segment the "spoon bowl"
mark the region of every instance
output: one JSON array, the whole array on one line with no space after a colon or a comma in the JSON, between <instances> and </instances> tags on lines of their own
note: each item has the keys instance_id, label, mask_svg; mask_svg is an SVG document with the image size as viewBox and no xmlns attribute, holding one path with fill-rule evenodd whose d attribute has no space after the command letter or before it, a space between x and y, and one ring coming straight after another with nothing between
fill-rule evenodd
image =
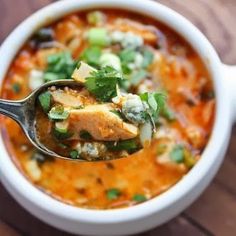
<instances>
[{"instance_id":1,"label":"spoon bowl","mask_svg":"<svg viewBox=\"0 0 236 236\"><path fill-rule=\"evenodd\" d=\"M68 79L66 80L57 80L46 83L37 89L32 92L29 96L21 100L15 101L0 99L0 113L13 119L20 125L24 132L27 137L34 146L41 152L46 155L58 158L67 160L86 161L85 159L79 158L74 159L67 157L62 156L55 152L50 150L39 141L36 130L35 126L36 122L35 118L36 116L36 105L37 99L40 94L48 89L49 87L56 86L58 87L67 86L72 88L81 87L82 84L73 80ZM92 160L95 161L100 161L98 160Z\"/></svg>"}]
</instances>

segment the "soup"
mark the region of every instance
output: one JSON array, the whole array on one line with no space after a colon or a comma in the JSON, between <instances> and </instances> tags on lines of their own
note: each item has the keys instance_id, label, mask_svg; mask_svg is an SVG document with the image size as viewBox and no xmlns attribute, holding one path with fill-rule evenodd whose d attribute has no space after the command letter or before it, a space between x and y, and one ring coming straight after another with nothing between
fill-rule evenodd
<instances>
[{"instance_id":1,"label":"soup","mask_svg":"<svg viewBox=\"0 0 236 236\"><path fill-rule=\"evenodd\" d=\"M201 59L185 40L166 26L150 18L129 12L112 9L81 12L67 16L35 33L22 48L11 65L2 86L2 98L15 100L23 98L36 88L47 81L70 78L77 63L81 60L96 68L109 64L121 71L126 79L124 89L129 92L137 94L160 91L166 94L167 104L160 112L160 117L154 122L157 130L149 147L128 157L118 160L93 163L78 163L51 158L38 153L29 142L18 125L13 121L7 118L2 118L2 134L9 153L17 166L30 182L41 190L62 202L79 207L98 209L106 209L132 206L157 196L167 190L182 178L199 160L210 135L214 119L215 100L212 82L206 69ZM104 90L99 90L101 97Z\"/></svg>"},{"instance_id":2,"label":"soup","mask_svg":"<svg viewBox=\"0 0 236 236\"><path fill-rule=\"evenodd\" d=\"M156 122L158 122L159 114L164 108L165 104L165 94L154 92L146 92L138 95L136 94L128 93L127 88L123 88L123 82L129 82L129 79L123 77L121 69L117 70L111 65L96 69L83 62L79 62L71 77L75 77L75 81L70 80L68 86L59 86L59 82L66 82L60 80L53 86L49 86L41 92L37 98L36 109L36 131L39 142L49 149L62 156L74 159L83 159L88 161L109 160L125 157L142 149L149 146L156 129ZM110 53L119 63L119 57ZM99 93L102 88L102 94Z\"/></svg>"}]
</instances>

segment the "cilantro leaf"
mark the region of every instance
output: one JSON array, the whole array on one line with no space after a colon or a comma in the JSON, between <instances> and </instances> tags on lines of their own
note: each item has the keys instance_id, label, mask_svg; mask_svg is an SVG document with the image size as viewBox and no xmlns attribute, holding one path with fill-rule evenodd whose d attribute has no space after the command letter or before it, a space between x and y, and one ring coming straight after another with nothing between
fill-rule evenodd
<instances>
[{"instance_id":1,"label":"cilantro leaf","mask_svg":"<svg viewBox=\"0 0 236 236\"><path fill-rule=\"evenodd\" d=\"M116 89L116 85L120 83L120 82L123 78L121 76L118 71L117 71L113 68L109 66L106 66L100 70L92 72L90 77L86 78L85 87L86 85L87 90L91 93L99 100L105 102L107 102L117 95Z\"/></svg>"},{"instance_id":2,"label":"cilantro leaf","mask_svg":"<svg viewBox=\"0 0 236 236\"><path fill-rule=\"evenodd\" d=\"M166 98L165 94L161 93L153 92L151 93L147 92L142 94L141 93L140 97L142 101L146 102L149 108L148 107L148 111L147 111L152 121L156 121L158 117L160 112L163 108L165 106L165 102Z\"/></svg>"}]
</instances>

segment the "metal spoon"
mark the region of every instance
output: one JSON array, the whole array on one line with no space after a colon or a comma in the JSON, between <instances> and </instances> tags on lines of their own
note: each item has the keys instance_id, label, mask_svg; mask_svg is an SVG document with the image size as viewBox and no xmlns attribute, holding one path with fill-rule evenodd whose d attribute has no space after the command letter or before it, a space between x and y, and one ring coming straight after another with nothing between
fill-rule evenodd
<instances>
[{"instance_id":1,"label":"metal spoon","mask_svg":"<svg viewBox=\"0 0 236 236\"><path fill-rule=\"evenodd\" d=\"M73 160L68 157L64 157L47 148L41 143L37 137L36 132L35 126L36 120L35 122L36 112L36 105L37 99L40 94L48 89L48 87L57 86L79 87L83 84L78 83L73 80L59 80L46 83L31 93L29 96L22 100L14 101L0 99L0 113L9 117L15 120L22 128L24 132L30 141L38 150L47 155L59 158L69 160ZM79 159L75 159L81 161L85 161L87 160L77 158Z\"/></svg>"}]
</instances>

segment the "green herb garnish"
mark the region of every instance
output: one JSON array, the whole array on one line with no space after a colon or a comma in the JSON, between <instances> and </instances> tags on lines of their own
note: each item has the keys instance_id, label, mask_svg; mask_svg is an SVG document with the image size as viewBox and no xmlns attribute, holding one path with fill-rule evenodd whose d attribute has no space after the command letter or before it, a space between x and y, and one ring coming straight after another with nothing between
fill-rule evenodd
<instances>
[{"instance_id":1,"label":"green herb garnish","mask_svg":"<svg viewBox=\"0 0 236 236\"><path fill-rule=\"evenodd\" d=\"M167 106L164 106L161 112L161 115L169 121L174 121L176 119L175 116L174 112L166 105Z\"/></svg>"},{"instance_id":2,"label":"green herb garnish","mask_svg":"<svg viewBox=\"0 0 236 236\"><path fill-rule=\"evenodd\" d=\"M69 116L69 112L64 110L64 107L60 105L58 105L54 107L49 111L48 115L50 119L55 120L64 120L68 118Z\"/></svg>"},{"instance_id":3,"label":"green herb garnish","mask_svg":"<svg viewBox=\"0 0 236 236\"><path fill-rule=\"evenodd\" d=\"M39 95L38 100L39 98L39 102L41 106L44 111L44 112L48 112L50 110L51 102L51 93L48 91L45 92Z\"/></svg>"},{"instance_id":4,"label":"green herb garnish","mask_svg":"<svg viewBox=\"0 0 236 236\"><path fill-rule=\"evenodd\" d=\"M184 162L184 147L181 145L176 145L172 150L170 153L170 159L175 162L177 163L181 163Z\"/></svg>"},{"instance_id":5,"label":"green herb garnish","mask_svg":"<svg viewBox=\"0 0 236 236\"><path fill-rule=\"evenodd\" d=\"M135 59L135 57L137 53L135 50L131 49L126 49L122 50L119 54L119 58L120 57L122 63L129 63L134 61Z\"/></svg>"},{"instance_id":6,"label":"green herb garnish","mask_svg":"<svg viewBox=\"0 0 236 236\"><path fill-rule=\"evenodd\" d=\"M147 71L143 70L140 70L136 72L131 75L130 81L131 85L136 86L143 80L145 79L145 76L146 78L148 74Z\"/></svg>"},{"instance_id":7,"label":"green herb garnish","mask_svg":"<svg viewBox=\"0 0 236 236\"><path fill-rule=\"evenodd\" d=\"M153 53L149 50L148 49L144 49L143 54L143 59L142 66L143 68L147 68L153 61L154 57Z\"/></svg>"},{"instance_id":8,"label":"green herb garnish","mask_svg":"<svg viewBox=\"0 0 236 236\"><path fill-rule=\"evenodd\" d=\"M140 194L135 194L132 199L133 201L140 202L146 201L147 199L144 195Z\"/></svg>"},{"instance_id":9,"label":"green herb garnish","mask_svg":"<svg viewBox=\"0 0 236 236\"><path fill-rule=\"evenodd\" d=\"M101 54L101 48L96 46L90 47L86 48L82 54L80 59L85 62L92 66L97 67L99 66L99 62Z\"/></svg>"},{"instance_id":10,"label":"green herb garnish","mask_svg":"<svg viewBox=\"0 0 236 236\"><path fill-rule=\"evenodd\" d=\"M92 72L90 77L86 78L85 87L86 85L87 90L91 93L99 100L105 102L107 102L117 95L116 89L116 85L120 83L120 82L123 78L121 77L120 73L113 68L109 66L106 66L100 70Z\"/></svg>"},{"instance_id":11,"label":"green herb garnish","mask_svg":"<svg viewBox=\"0 0 236 236\"><path fill-rule=\"evenodd\" d=\"M109 44L109 40L107 30L104 28L91 28L88 33L88 40L90 44L90 45L97 46L107 46Z\"/></svg>"},{"instance_id":12,"label":"green herb garnish","mask_svg":"<svg viewBox=\"0 0 236 236\"><path fill-rule=\"evenodd\" d=\"M158 117L160 112L163 108L165 104L166 96L162 93L153 92L151 93L146 92L146 93L141 94L140 97L142 101L146 102L146 103L148 106L149 107L147 111L147 115L150 117L153 124L153 126Z\"/></svg>"},{"instance_id":13,"label":"green herb garnish","mask_svg":"<svg viewBox=\"0 0 236 236\"><path fill-rule=\"evenodd\" d=\"M69 155L71 155L69 156L73 159L77 159L79 156L79 154L77 150L72 150Z\"/></svg>"},{"instance_id":14,"label":"green herb garnish","mask_svg":"<svg viewBox=\"0 0 236 236\"><path fill-rule=\"evenodd\" d=\"M139 146L136 140L135 139L132 139L128 140L124 140L116 142L107 142L106 145L109 150L116 151L120 151L125 150L129 152L130 153L132 153L139 149Z\"/></svg>"},{"instance_id":15,"label":"green herb garnish","mask_svg":"<svg viewBox=\"0 0 236 236\"><path fill-rule=\"evenodd\" d=\"M105 17L104 13L103 13L99 11L94 11L87 14L87 20L89 24L93 25L97 25L103 23L105 21Z\"/></svg>"},{"instance_id":16,"label":"green herb garnish","mask_svg":"<svg viewBox=\"0 0 236 236\"><path fill-rule=\"evenodd\" d=\"M85 130L81 130L79 134L80 138L81 138L85 140L91 140L92 138L91 134L87 131Z\"/></svg>"},{"instance_id":17,"label":"green herb garnish","mask_svg":"<svg viewBox=\"0 0 236 236\"><path fill-rule=\"evenodd\" d=\"M167 149L167 145L162 143L160 144L158 144L157 149L157 155L162 155L166 150Z\"/></svg>"},{"instance_id":18,"label":"green herb garnish","mask_svg":"<svg viewBox=\"0 0 236 236\"><path fill-rule=\"evenodd\" d=\"M52 130L52 135L58 140L65 140L71 138L74 134L74 133L70 131L64 132L60 132L54 128Z\"/></svg>"},{"instance_id":19,"label":"green herb garnish","mask_svg":"<svg viewBox=\"0 0 236 236\"><path fill-rule=\"evenodd\" d=\"M120 118L122 119L122 117L123 117L121 112L118 110L110 110L110 112L116 115Z\"/></svg>"},{"instance_id":20,"label":"green herb garnish","mask_svg":"<svg viewBox=\"0 0 236 236\"><path fill-rule=\"evenodd\" d=\"M44 76L45 81L50 81L64 79L70 79L71 75L74 70L76 66L76 62L72 59L71 54L68 52L62 52L51 55L50 54L47 58L48 65Z\"/></svg>"},{"instance_id":21,"label":"green herb garnish","mask_svg":"<svg viewBox=\"0 0 236 236\"><path fill-rule=\"evenodd\" d=\"M184 152L184 163L188 168L192 168L196 163L197 161L191 152L185 149Z\"/></svg>"},{"instance_id":22,"label":"green herb garnish","mask_svg":"<svg viewBox=\"0 0 236 236\"><path fill-rule=\"evenodd\" d=\"M120 57L122 70L124 74L129 74L133 71L129 68L128 64L134 62L135 58L135 57L137 53L135 50L131 49L125 49L121 51L118 55Z\"/></svg>"},{"instance_id":23,"label":"green herb garnish","mask_svg":"<svg viewBox=\"0 0 236 236\"><path fill-rule=\"evenodd\" d=\"M18 83L14 83L12 86L12 91L13 89L14 93L19 93L21 90L21 85Z\"/></svg>"},{"instance_id":24,"label":"green herb garnish","mask_svg":"<svg viewBox=\"0 0 236 236\"><path fill-rule=\"evenodd\" d=\"M67 147L69 146L63 143L59 143L57 144L60 148L65 149L69 148Z\"/></svg>"},{"instance_id":25,"label":"green herb garnish","mask_svg":"<svg viewBox=\"0 0 236 236\"><path fill-rule=\"evenodd\" d=\"M112 189L108 189L106 192L106 195L109 200L114 200L118 198L121 194L120 190L115 188L110 188Z\"/></svg>"}]
</instances>

